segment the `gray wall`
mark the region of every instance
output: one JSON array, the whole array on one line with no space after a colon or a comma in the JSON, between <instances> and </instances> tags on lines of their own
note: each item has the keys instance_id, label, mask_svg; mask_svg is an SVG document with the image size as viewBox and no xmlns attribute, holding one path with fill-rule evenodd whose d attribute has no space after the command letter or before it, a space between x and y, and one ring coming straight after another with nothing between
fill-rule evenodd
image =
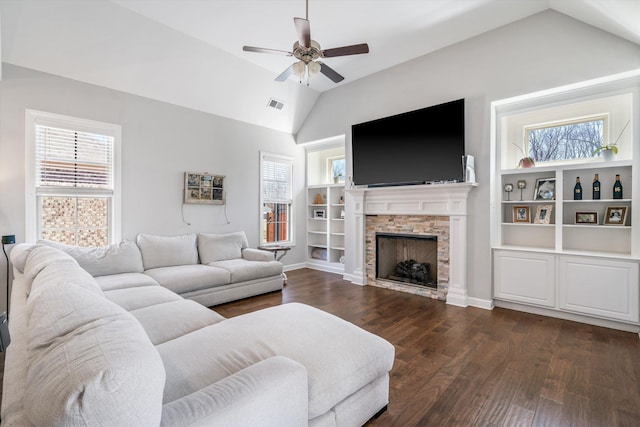
<instances>
[{"instance_id":1,"label":"gray wall","mask_svg":"<svg viewBox=\"0 0 640 427\"><path fill-rule=\"evenodd\" d=\"M296 145L292 135L157 101L10 65L3 63L3 79L0 86L0 234L15 234L18 242L25 241L25 145L25 109L32 109L117 124L122 127L122 237L133 240L139 232L168 235L195 232L224 232L244 230L252 246L259 243L259 150L295 156L296 162L294 177L295 194L300 201L296 206L296 236L298 245L282 260L287 264L304 262L304 211L304 149ZM182 221L181 207L184 171L206 172L225 175L227 196L226 214L231 222L227 224L223 206L199 205L184 205L184 214L191 227ZM1 268L0 283L5 283L5 269ZM0 305L4 306L5 293L0 291Z\"/></svg>"},{"instance_id":2,"label":"gray wall","mask_svg":"<svg viewBox=\"0 0 640 427\"><path fill-rule=\"evenodd\" d=\"M490 299L492 295L490 265L489 218L489 173L490 105L492 101L629 70L640 67L640 46L617 37L553 11L546 11L376 74L322 94L319 100L297 135L297 142L301 143L346 133L348 163L350 158L350 128L352 124L416 109L460 98L466 98L466 147L468 154L476 156L476 173L480 186L472 191L470 198L470 217L468 225L468 284L470 297ZM348 274L353 266L345 265Z\"/></svg>"}]
</instances>

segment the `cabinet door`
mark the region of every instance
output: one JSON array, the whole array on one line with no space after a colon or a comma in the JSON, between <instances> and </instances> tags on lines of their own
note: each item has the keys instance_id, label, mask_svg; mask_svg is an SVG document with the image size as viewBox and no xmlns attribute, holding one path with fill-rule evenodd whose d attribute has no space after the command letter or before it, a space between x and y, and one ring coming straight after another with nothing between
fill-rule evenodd
<instances>
[{"instance_id":1,"label":"cabinet door","mask_svg":"<svg viewBox=\"0 0 640 427\"><path fill-rule=\"evenodd\" d=\"M554 255L520 252L494 251L494 297L501 299L549 307L555 307L555 259Z\"/></svg>"},{"instance_id":2,"label":"cabinet door","mask_svg":"<svg viewBox=\"0 0 640 427\"><path fill-rule=\"evenodd\" d=\"M639 322L638 264L635 262L604 260L590 258L572 257L560 257L559 294L559 308L566 310L609 318L635 322Z\"/></svg>"}]
</instances>

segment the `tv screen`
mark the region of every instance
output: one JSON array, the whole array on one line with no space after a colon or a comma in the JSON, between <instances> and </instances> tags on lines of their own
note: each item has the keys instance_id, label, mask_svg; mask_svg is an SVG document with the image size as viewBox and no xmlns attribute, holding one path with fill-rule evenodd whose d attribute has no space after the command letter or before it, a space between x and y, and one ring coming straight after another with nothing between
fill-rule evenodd
<instances>
[{"instance_id":1,"label":"tv screen","mask_svg":"<svg viewBox=\"0 0 640 427\"><path fill-rule=\"evenodd\" d=\"M464 98L446 103L359 124L352 125L352 142L353 180L355 185L367 185L371 186L415 184L444 181L463 181L463 173L462 158L465 153L465 125Z\"/></svg>"}]
</instances>

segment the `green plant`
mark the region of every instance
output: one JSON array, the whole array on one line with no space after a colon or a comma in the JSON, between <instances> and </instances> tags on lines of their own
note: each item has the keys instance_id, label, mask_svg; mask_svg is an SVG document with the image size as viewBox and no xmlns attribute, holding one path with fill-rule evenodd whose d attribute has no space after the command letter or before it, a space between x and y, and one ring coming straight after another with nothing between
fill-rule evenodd
<instances>
[{"instance_id":1,"label":"green plant","mask_svg":"<svg viewBox=\"0 0 640 427\"><path fill-rule=\"evenodd\" d=\"M601 151L605 151L610 150L615 154L619 153L618 152L618 149L617 144L626 128L630 123L630 119L625 125L619 135L616 139L612 144L609 144L603 145L595 149L593 154L594 156L598 155Z\"/></svg>"}]
</instances>

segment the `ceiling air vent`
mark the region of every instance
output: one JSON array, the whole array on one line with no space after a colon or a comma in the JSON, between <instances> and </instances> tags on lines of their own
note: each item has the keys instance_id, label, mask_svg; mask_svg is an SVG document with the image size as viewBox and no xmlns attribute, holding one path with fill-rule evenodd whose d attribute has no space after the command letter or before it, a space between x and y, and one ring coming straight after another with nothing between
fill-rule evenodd
<instances>
[{"instance_id":1,"label":"ceiling air vent","mask_svg":"<svg viewBox=\"0 0 640 427\"><path fill-rule=\"evenodd\" d=\"M271 98L268 103L268 107L271 108L273 108L277 110L282 110L284 106L284 103L273 98Z\"/></svg>"}]
</instances>

